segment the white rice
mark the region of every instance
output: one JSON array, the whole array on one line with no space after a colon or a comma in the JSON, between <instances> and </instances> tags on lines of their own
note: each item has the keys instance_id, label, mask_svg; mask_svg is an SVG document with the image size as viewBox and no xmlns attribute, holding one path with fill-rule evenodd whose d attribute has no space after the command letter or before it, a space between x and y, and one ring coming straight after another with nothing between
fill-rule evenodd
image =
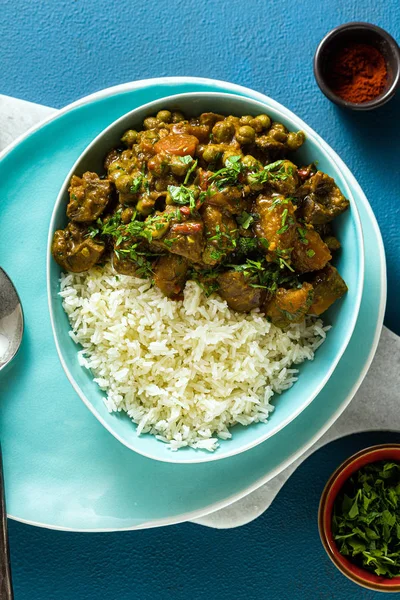
<instances>
[{"instance_id":1,"label":"white rice","mask_svg":"<svg viewBox=\"0 0 400 600\"><path fill-rule=\"evenodd\" d=\"M270 402L273 395L291 387L296 380L298 371L291 367L306 360L313 360L316 348L324 341L327 329L319 319L308 319L305 323L293 325L285 332L269 323L257 309L248 314L234 312L216 293L207 298L199 286L193 281L186 282L183 301L171 301L147 281L115 274L109 265L81 274L62 275L60 296L72 327L70 334L73 340L84 348L77 353L80 364L91 370L99 387L106 392L105 403L110 412L125 411L137 425L137 434L149 432L175 450L185 446L213 451L218 445L218 440L231 438L229 428L237 423L245 425L267 420L273 408Z\"/></svg>"}]
</instances>

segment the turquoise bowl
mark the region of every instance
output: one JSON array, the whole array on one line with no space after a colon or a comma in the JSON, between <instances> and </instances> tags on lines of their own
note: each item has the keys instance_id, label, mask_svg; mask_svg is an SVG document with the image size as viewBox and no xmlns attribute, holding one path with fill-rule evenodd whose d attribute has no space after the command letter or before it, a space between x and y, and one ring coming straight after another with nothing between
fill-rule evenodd
<instances>
[{"instance_id":1,"label":"turquoise bowl","mask_svg":"<svg viewBox=\"0 0 400 600\"><path fill-rule=\"evenodd\" d=\"M139 126L146 117L164 108L181 110L190 116L209 111L235 115L268 113L273 120L280 121L290 130L304 129L304 123L283 107L277 109L275 103L261 102L232 94L208 92L196 92L172 96L155 101L135 109L117 120L96 137L72 167L55 202L49 230L47 270L48 299L52 326L59 358L69 380L85 404L102 424L122 443L136 452L153 459L176 463L197 463L221 459L237 454L255 446L273 435L289 423L309 405L327 382L350 341L357 319L363 290L364 270L364 251L361 225L356 203L346 182L335 162L322 147L315 132L306 126L307 141L296 155L296 162L305 164L318 160L318 167L333 177L350 202L350 210L335 220L336 231L343 248L335 264L348 285L349 292L324 314L324 324L334 326L328 333L326 341L318 350L313 361L308 361L299 366L299 379L293 387L274 398L275 409L267 423L259 423L246 427L237 425L232 428L233 437L229 440L221 440L219 448L212 453L185 447L174 453L164 444L149 434L136 435L136 425L123 413L109 413L104 404L104 394L93 381L92 373L79 365L77 354L79 348L69 336L70 326L59 295L61 269L51 257L50 247L54 231L66 226L66 208L69 180L73 173L80 174L87 170L101 171L105 154L112 147L118 145L121 135L126 129Z\"/></svg>"}]
</instances>

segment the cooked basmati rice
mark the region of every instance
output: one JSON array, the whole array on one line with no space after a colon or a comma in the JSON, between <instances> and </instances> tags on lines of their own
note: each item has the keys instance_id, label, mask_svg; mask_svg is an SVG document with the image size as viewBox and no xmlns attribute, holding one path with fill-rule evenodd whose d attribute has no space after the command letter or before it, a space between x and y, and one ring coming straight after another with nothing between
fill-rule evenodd
<instances>
[{"instance_id":1,"label":"cooked basmati rice","mask_svg":"<svg viewBox=\"0 0 400 600\"><path fill-rule=\"evenodd\" d=\"M273 395L291 387L296 380L298 371L291 366L313 358L316 348L324 341L327 330L320 319L307 319L305 323L291 325L285 332L269 323L257 309L248 314L235 312L215 293L208 298L194 281L187 281L183 301L171 301L146 280L115 274L108 263L104 268L94 268L87 273L62 275L60 296L72 327L70 334L73 340L84 349L78 352L79 364L91 370L99 387L106 392L105 403L110 412L125 411L137 425L137 434L150 432L174 450L187 446L213 451L218 447L218 440L231 438L229 428L237 423L245 425L267 420L274 407L270 402Z\"/></svg>"}]
</instances>

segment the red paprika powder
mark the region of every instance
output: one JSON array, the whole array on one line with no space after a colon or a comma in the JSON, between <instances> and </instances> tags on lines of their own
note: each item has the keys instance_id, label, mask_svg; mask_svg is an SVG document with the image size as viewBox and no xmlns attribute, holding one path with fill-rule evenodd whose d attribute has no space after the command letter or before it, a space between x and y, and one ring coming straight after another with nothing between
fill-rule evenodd
<instances>
[{"instance_id":1,"label":"red paprika powder","mask_svg":"<svg viewBox=\"0 0 400 600\"><path fill-rule=\"evenodd\" d=\"M329 73L329 82L333 92L344 100L355 103L363 103L374 99L381 94L384 90L387 79L387 71L385 59L380 51L374 47L366 44L358 43L352 43L333 54L328 65Z\"/></svg>"}]
</instances>

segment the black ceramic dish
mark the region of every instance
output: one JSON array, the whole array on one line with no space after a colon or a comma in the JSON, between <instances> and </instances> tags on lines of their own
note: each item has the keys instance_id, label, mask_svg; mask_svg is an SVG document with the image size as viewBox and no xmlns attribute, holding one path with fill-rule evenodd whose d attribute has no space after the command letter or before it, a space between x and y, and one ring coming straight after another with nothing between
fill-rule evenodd
<instances>
[{"instance_id":1,"label":"black ceramic dish","mask_svg":"<svg viewBox=\"0 0 400 600\"><path fill-rule=\"evenodd\" d=\"M370 110L383 105L393 97L400 82L400 50L396 41L384 30L377 26L368 23L358 22L351 22L337 27L328 33L319 44L314 57L314 75L321 90L328 99L342 107L354 110ZM327 69L331 55L340 47L353 42L369 44L377 48L384 56L386 63L388 74L385 90L376 98L370 101L362 103L354 103L344 100L335 94L327 83Z\"/></svg>"}]
</instances>

